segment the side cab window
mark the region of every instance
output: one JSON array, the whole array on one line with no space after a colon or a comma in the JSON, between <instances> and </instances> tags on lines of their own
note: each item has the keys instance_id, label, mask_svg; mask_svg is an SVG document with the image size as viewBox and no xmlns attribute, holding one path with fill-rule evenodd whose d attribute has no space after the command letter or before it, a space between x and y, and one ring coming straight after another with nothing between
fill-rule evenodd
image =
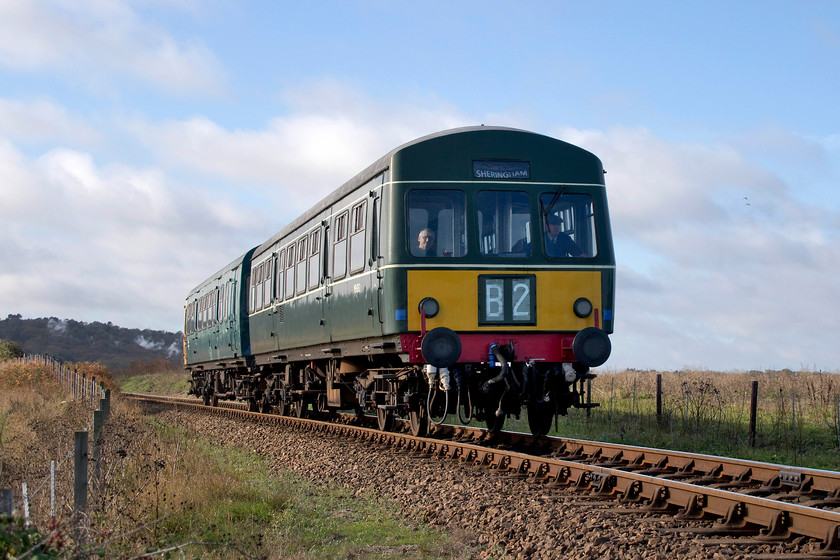
<instances>
[{"instance_id":1,"label":"side cab window","mask_svg":"<svg viewBox=\"0 0 840 560\"><path fill-rule=\"evenodd\" d=\"M467 253L466 205L464 192L455 190L417 189L407 193L407 222L408 226L406 244L411 255L417 257L464 257Z\"/></svg>"}]
</instances>

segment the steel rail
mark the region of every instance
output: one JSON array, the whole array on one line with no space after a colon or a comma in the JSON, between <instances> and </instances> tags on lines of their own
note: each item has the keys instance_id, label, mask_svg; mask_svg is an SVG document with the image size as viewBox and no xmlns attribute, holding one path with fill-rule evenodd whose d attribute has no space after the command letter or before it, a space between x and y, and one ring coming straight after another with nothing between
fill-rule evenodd
<instances>
[{"instance_id":1,"label":"steel rail","mask_svg":"<svg viewBox=\"0 0 840 560\"><path fill-rule=\"evenodd\" d=\"M482 428L444 424L431 427L430 437L477 442L493 446L503 445L537 452L557 458L651 475L678 480L689 480L694 484L727 489L743 489L743 493L764 496L784 493L788 499L801 499L812 498L809 504L825 507L840 507L840 472L776 464L740 459L628 445L558 437L537 438L529 434L510 432L491 434ZM193 398L135 395L188 404L200 402ZM238 402L220 401L218 406L246 410L247 404ZM338 414L346 422L356 420L355 414ZM408 421L397 419L398 424L407 432Z\"/></svg>"},{"instance_id":2,"label":"steel rail","mask_svg":"<svg viewBox=\"0 0 840 560\"><path fill-rule=\"evenodd\" d=\"M369 443L401 448L409 452L445 458L490 468L527 478L533 482L567 486L619 499L623 502L647 504L649 510L679 512L680 518L691 519L713 518L720 520L713 528L722 532L752 530L766 537L779 538L806 536L821 541L825 550L840 551L840 512L831 511L692 483L667 477L672 472L668 469L653 473L637 470L553 457L533 455L512 450L488 447L469 442L418 437L405 433L383 432L367 427L338 424L309 419L248 412L239 406L207 407L193 399L150 395L126 394L129 399L199 409L234 418L244 418L276 425L301 427L307 430L350 437ZM694 469L720 470L720 461L731 461L722 458L652 449L615 446L628 455L637 467L641 463L637 457L645 456L645 461L657 461L686 472L689 464ZM736 476L745 469L760 471L765 478L784 467L731 459L733 466L723 467ZM577 440L564 440L566 445L575 444L587 450L590 456L600 456L594 446L613 446ZM810 469L797 469L806 475L840 474Z\"/></svg>"}]
</instances>

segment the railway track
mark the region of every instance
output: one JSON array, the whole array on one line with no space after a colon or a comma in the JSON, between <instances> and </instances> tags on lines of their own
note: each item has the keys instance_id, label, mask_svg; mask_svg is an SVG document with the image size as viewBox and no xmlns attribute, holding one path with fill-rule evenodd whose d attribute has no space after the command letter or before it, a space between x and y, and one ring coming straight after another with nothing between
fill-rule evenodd
<instances>
[{"instance_id":1,"label":"railway track","mask_svg":"<svg viewBox=\"0 0 840 560\"><path fill-rule=\"evenodd\" d=\"M396 425L396 432L382 432L375 429L376 419L348 414L333 415L332 422L313 418L300 418L250 412L241 403L223 402L216 408L205 406L195 399L134 394L125 394L127 398L143 403L202 409L208 412L358 439L376 445L384 445L415 454L440 457L486 467L546 485L572 487L601 499L614 499L627 504L645 504L644 510L676 515L685 525L684 531L762 541L787 540L805 537L821 542L821 556L840 557L840 473L680 452L562 438L536 438L527 434L502 432L493 434L479 428L443 425L432 426L429 437L420 438L409 435L407 423Z\"/></svg>"}]
</instances>

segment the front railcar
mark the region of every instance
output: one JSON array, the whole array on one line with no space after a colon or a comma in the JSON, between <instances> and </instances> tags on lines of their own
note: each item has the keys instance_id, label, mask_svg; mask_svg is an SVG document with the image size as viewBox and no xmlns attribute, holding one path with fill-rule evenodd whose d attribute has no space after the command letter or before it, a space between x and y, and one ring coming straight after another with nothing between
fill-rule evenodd
<instances>
[{"instance_id":1,"label":"front railcar","mask_svg":"<svg viewBox=\"0 0 840 560\"><path fill-rule=\"evenodd\" d=\"M393 149L258 247L195 289L187 303L185 350L196 393L208 398L240 398L256 409L303 415L348 408L376 414L381 429L393 428L395 416L408 418L413 435L424 434L431 421L483 419L492 430L501 429L505 418L526 408L532 433L546 434L554 417L572 407L589 406L584 391L590 368L603 364L609 356L613 319L615 265L602 165L595 155L562 141L524 131L490 127L472 127L433 134ZM226 274L235 279L237 312L231 315L219 299ZM229 347L223 332L239 337Z\"/></svg>"},{"instance_id":2,"label":"front railcar","mask_svg":"<svg viewBox=\"0 0 840 560\"><path fill-rule=\"evenodd\" d=\"M404 361L423 369L424 383L400 396L403 403L426 402L426 414L433 418L458 409L460 417L481 416L492 430L500 428L505 418L527 407L533 433L546 433L555 414L565 414L569 407L593 406L585 400L585 381L592 377L588 369L602 365L609 358L614 306L615 263L602 166L596 155L559 140L522 131L480 127L434 137L408 146L392 155L388 254L383 279L385 333L398 333Z\"/></svg>"}]
</instances>

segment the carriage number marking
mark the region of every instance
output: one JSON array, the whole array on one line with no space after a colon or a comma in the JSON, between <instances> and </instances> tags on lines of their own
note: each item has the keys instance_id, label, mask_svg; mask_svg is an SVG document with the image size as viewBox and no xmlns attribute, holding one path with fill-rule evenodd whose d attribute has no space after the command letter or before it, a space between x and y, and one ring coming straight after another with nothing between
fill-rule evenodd
<instances>
[{"instance_id":1,"label":"carriage number marking","mask_svg":"<svg viewBox=\"0 0 840 560\"><path fill-rule=\"evenodd\" d=\"M536 324L536 309L535 286L536 280L534 275L521 276L479 275L479 281L478 316L480 325L523 324Z\"/></svg>"}]
</instances>

